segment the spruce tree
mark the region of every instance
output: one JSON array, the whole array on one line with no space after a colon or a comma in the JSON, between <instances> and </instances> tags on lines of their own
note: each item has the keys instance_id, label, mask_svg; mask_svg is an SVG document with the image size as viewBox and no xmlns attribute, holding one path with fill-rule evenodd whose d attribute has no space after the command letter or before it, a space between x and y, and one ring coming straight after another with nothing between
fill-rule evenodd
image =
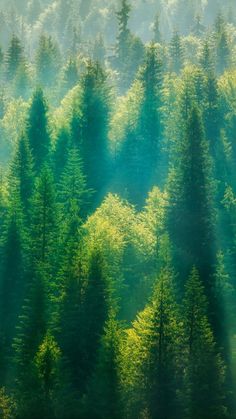
<instances>
[{"instance_id":1,"label":"spruce tree","mask_svg":"<svg viewBox=\"0 0 236 419\"><path fill-rule=\"evenodd\" d=\"M186 368L185 372L186 376L187 409L188 417L195 419L199 418L212 419L218 419L226 417L224 386L224 382L225 368L220 355L217 351L217 347L214 338L213 332L207 317L207 301L204 290L204 287L201 281L197 270L194 267L186 284L184 304L184 321L187 350Z\"/></svg>"},{"instance_id":2,"label":"spruce tree","mask_svg":"<svg viewBox=\"0 0 236 419\"><path fill-rule=\"evenodd\" d=\"M173 34L170 44L170 57L171 61L170 66L171 66L171 70L177 74L179 74L183 66L184 58L184 52L181 38L178 32L176 30Z\"/></svg>"},{"instance_id":3,"label":"spruce tree","mask_svg":"<svg viewBox=\"0 0 236 419\"><path fill-rule=\"evenodd\" d=\"M55 255L57 232L57 209L55 201L55 192L53 176L51 171L47 166L42 169L40 176L37 179L34 193L32 198L31 223L31 246L32 262L34 267L44 270L45 267L49 274L53 266L53 262L55 259Z\"/></svg>"},{"instance_id":4,"label":"spruce tree","mask_svg":"<svg viewBox=\"0 0 236 419\"><path fill-rule=\"evenodd\" d=\"M127 0L121 0L121 7L119 11L117 13L118 24L119 30L117 40L117 55L119 64L122 68L127 59L127 55L129 46L130 36L130 31L128 27L128 24L130 15L131 7Z\"/></svg>"},{"instance_id":5,"label":"spruce tree","mask_svg":"<svg viewBox=\"0 0 236 419\"><path fill-rule=\"evenodd\" d=\"M141 86L139 109L139 117L137 127L133 128L129 127L128 128L125 138L121 147L120 158L121 171L123 174L123 181L130 200L139 206L143 204L145 198L153 185L160 181L162 176L161 159L161 136L162 132L161 119L162 89L162 63L158 57L155 45L153 43L147 50L145 63L141 68L138 76Z\"/></svg>"},{"instance_id":6,"label":"spruce tree","mask_svg":"<svg viewBox=\"0 0 236 419\"><path fill-rule=\"evenodd\" d=\"M82 89L81 110L81 138L78 138L80 144L81 156L84 166L84 170L87 180L88 188L94 190L94 198L96 202L100 199L102 194L104 194L108 180L108 152L108 128L110 108L110 89L107 80L107 75L98 63L89 62L87 70L82 79L81 85Z\"/></svg>"},{"instance_id":7,"label":"spruce tree","mask_svg":"<svg viewBox=\"0 0 236 419\"><path fill-rule=\"evenodd\" d=\"M171 169L168 183L169 197L169 207L167 211L167 223L172 242L174 243L175 261L177 267L177 271L181 273L181 281L185 281L192 266L196 265L205 281L205 285L208 291L212 288L210 276L213 272L215 248L214 216L213 207L213 200L214 184L212 179L211 162L203 128L202 118L199 109L193 105L186 123L186 128L184 134L184 138L178 148L175 163L175 168Z\"/></svg>"},{"instance_id":8,"label":"spruce tree","mask_svg":"<svg viewBox=\"0 0 236 419\"><path fill-rule=\"evenodd\" d=\"M31 151L29 145L28 139L23 132L19 139L13 159L10 166L9 185L11 195L16 190L18 191L22 206L26 215L29 210L30 204L30 199L32 195L34 183L34 179L33 160Z\"/></svg>"},{"instance_id":9,"label":"spruce tree","mask_svg":"<svg viewBox=\"0 0 236 419\"><path fill-rule=\"evenodd\" d=\"M36 173L40 173L39 172L43 164L47 162L48 160L50 149L50 138L48 124L48 106L42 91L40 88L34 92L31 103L28 117L26 133L28 137L29 141L29 145L32 152Z\"/></svg>"},{"instance_id":10,"label":"spruce tree","mask_svg":"<svg viewBox=\"0 0 236 419\"><path fill-rule=\"evenodd\" d=\"M79 156L78 149L72 148L69 152L68 159L59 184L59 188L58 199L61 205L63 214L67 214L67 216L71 216L74 213L81 217L85 215L86 207L88 203L89 199L89 192L86 186L86 179L83 173L82 161Z\"/></svg>"},{"instance_id":11,"label":"spruce tree","mask_svg":"<svg viewBox=\"0 0 236 419\"><path fill-rule=\"evenodd\" d=\"M110 315L110 316L105 326L98 357L97 365L93 376L88 388L88 393L86 401L86 419L104 419L108 418L119 419L121 415L120 385L119 378L119 365L120 359L119 349L121 342L122 333L121 326L115 318L114 313Z\"/></svg>"},{"instance_id":12,"label":"spruce tree","mask_svg":"<svg viewBox=\"0 0 236 419\"><path fill-rule=\"evenodd\" d=\"M46 87L50 87L54 82L58 73L60 62L60 56L58 48L54 41L53 41L51 36L48 36L43 34L40 38L38 47L35 58L36 74L37 80L39 84Z\"/></svg>"},{"instance_id":13,"label":"spruce tree","mask_svg":"<svg viewBox=\"0 0 236 419\"><path fill-rule=\"evenodd\" d=\"M0 366L1 374L1 384L7 384L3 381L8 380L9 376L10 356L12 356L12 342L15 335L17 320L21 306L26 286L25 276L26 272L25 265L25 242L26 238L23 223L22 211L19 198L15 190L11 197L11 201L9 205L8 211L5 215L5 226L2 240L1 253L0 280L0 312L1 360Z\"/></svg>"},{"instance_id":14,"label":"spruce tree","mask_svg":"<svg viewBox=\"0 0 236 419\"><path fill-rule=\"evenodd\" d=\"M178 310L173 283L173 272L171 268L167 266L161 270L154 289L150 304L138 315L128 336L128 353L126 348L125 351L127 358L123 359L124 377L125 382L130 383L126 396L125 403L128 407L127 416L131 418L141 417L145 414L152 419L163 418L176 418L181 417L180 407L178 401L178 395L180 390L181 376L181 372L178 367L180 360L180 355L182 336L182 329L181 324L178 320Z\"/></svg>"},{"instance_id":15,"label":"spruce tree","mask_svg":"<svg viewBox=\"0 0 236 419\"><path fill-rule=\"evenodd\" d=\"M17 36L13 33L10 43L9 47L6 53L5 60L5 66L6 78L8 82L12 81L16 75L18 70L24 59L23 56L23 49L21 45L20 41Z\"/></svg>"}]
</instances>

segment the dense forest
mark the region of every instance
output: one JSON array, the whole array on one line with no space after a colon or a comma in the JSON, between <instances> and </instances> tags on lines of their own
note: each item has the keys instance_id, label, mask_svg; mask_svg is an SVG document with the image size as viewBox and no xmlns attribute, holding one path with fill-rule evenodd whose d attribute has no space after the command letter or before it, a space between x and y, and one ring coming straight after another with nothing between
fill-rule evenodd
<instances>
[{"instance_id":1,"label":"dense forest","mask_svg":"<svg viewBox=\"0 0 236 419\"><path fill-rule=\"evenodd\" d=\"M236 0L0 0L0 419L236 419Z\"/></svg>"}]
</instances>

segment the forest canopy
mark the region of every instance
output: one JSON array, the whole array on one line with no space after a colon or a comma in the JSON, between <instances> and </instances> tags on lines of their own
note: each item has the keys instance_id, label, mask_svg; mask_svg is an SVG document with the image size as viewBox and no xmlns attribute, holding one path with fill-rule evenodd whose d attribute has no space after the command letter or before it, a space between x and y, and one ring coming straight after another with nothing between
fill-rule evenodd
<instances>
[{"instance_id":1,"label":"forest canopy","mask_svg":"<svg viewBox=\"0 0 236 419\"><path fill-rule=\"evenodd\" d=\"M234 0L0 0L0 419L236 419L236 4Z\"/></svg>"}]
</instances>

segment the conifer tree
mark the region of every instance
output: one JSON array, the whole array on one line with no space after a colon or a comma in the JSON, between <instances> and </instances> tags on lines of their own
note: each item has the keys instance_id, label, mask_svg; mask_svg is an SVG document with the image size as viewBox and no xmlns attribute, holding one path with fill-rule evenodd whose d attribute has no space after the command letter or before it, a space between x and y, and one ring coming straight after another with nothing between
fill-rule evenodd
<instances>
[{"instance_id":1,"label":"conifer tree","mask_svg":"<svg viewBox=\"0 0 236 419\"><path fill-rule=\"evenodd\" d=\"M28 139L23 132L19 139L13 160L10 167L10 173L9 180L10 194L14 193L15 190L18 191L22 206L23 210L27 213L29 211L30 203L30 199L32 195L33 189L34 181L33 160L31 151L29 145Z\"/></svg>"},{"instance_id":2,"label":"conifer tree","mask_svg":"<svg viewBox=\"0 0 236 419\"><path fill-rule=\"evenodd\" d=\"M52 86L52 85L55 80L58 73L60 62L60 55L57 46L53 41L51 37L43 34L40 38L38 48L36 52L35 63L36 69L36 73L37 81L43 86L48 87Z\"/></svg>"},{"instance_id":3,"label":"conifer tree","mask_svg":"<svg viewBox=\"0 0 236 419\"><path fill-rule=\"evenodd\" d=\"M161 124L162 84L162 63L157 55L156 49L153 43L147 50L145 63L141 68L138 76L141 83L141 98L140 103L139 118L137 126L133 130L129 127L121 149L120 162L125 184L128 194L130 200L136 204L142 205L147 194L153 185L161 180L161 133L162 129Z\"/></svg>"},{"instance_id":4,"label":"conifer tree","mask_svg":"<svg viewBox=\"0 0 236 419\"><path fill-rule=\"evenodd\" d=\"M55 412L55 404L57 388L59 384L59 372L60 368L61 352L53 336L48 332L39 347L38 351L35 356L34 362L36 367L37 374L40 385L40 388L42 392L42 401L41 412L45 419L52 419L56 417Z\"/></svg>"},{"instance_id":5,"label":"conifer tree","mask_svg":"<svg viewBox=\"0 0 236 419\"><path fill-rule=\"evenodd\" d=\"M34 93L32 99L28 117L26 133L28 137L29 141L29 145L32 152L36 173L40 173L39 172L43 164L46 163L49 156L50 148L50 138L48 124L48 118L47 114L48 110L48 106L42 91L39 87Z\"/></svg>"},{"instance_id":6,"label":"conifer tree","mask_svg":"<svg viewBox=\"0 0 236 419\"><path fill-rule=\"evenodd\" d=\"M12 81L16 75L18 69L22 63L24 59L23 56L23 49L21 45L20 41L17 36L13 34L10 43L9 47L6 53L5 60L5 65L6 77L7 81Z\"/></svg>"},{"instance_id":7,"label":"conifer tree","mask_svg":"<svg viewBox=\"0 0 236 419\"><path fill-rule=\"evenodd\" d=\"M207 419L220 418L225 418L224 393L224 380L225 370L223 362L219 353L217 353L217 349L212 330L207 317L207 301L204 291L204 287L201 281L197 270L194 267L186 284L186 289L184 303L184 323L186 336L187 354L186 380L187 402L188 416L194 419L199 417Z\"/></svg>"},{"instance_id":8,"label":"conifer tree","mask_svg":"<svg viewBox=\"0 0 236 419\"><path fill-rule=\"evenodd\" d=\"M82 79L81 85L82 89L81 110L81 139L79 138L80 143L81 157L83 162L85 175L87 179L88 188L95 191L94 198L98 200L105 191L108 175L108 129L110 106L110 92L106 74L99 64L90 62L88 65L87 70Z\"/></svg>"},{"instance_id":9,"label":"conifer tree","mask_svg":"<svg viewBox=\"0 0 236 419\"><path fill-rule=\"evenodd\" d=\"M50 274L53 263L52 262L55 258L57 226L56 222L57 218L57 209L55 201L55 193L53 177L51 171L48 167L44 167L41 172L41 173L36 182L35 189L32 199L31 230L31 251L33 259L33 266L36 266L36 269L46 268Z\"/></svg>"},{"instance_id":10,"label":"conifer tree","mask_svg":"<svg viewBox=\"0 0 236 419\"><path fill-rule=\"evenodd\" d=\"M77 84L78 84L79 76L76 60L72 58L71 57L68 61L64 70L63 79L63 86L66 90L67 91L71 89Z\"/></svg>"},{"instance_id":11,"label":"conifer tree","mask_svg":"<svg viewBox=\"0 0 236 419\"><path fill-rule=\"evenodd\" d=\"M209 151L205 140L202 119L199 109L193 106L187 121L183 140L178 149L176 167L170 173L168 189L169 189L169 208L167 212L167 222L171 238L174 244L176 257L177 269L181 274L182 282L186 279L192 266L196 265L205 281L205 284L209 291L211 287L210 280L214 263L215 243L215 235L213 225L214 216L213 209L213 184L211 168L211 161L209 157Z\"/></svg>"},{"instance_id":12,"label":"conifer tree","mask_svg":"<svg viewBox=\"0 0 236 419\"><path fill-rule=\"evenodd\" d=\"M89 192L86 187L86 179L83 173L82 161L79 156L78 149L72 148L69 152L68 159L59 184L59 192L58 197L60 202L62 206L62 210L63 214L71 215L74 213L81 217L86 214L85 213L86 204L88 204Z\"/></svg>"},{"instance_id":13,"label":"conifer tree","mask_svg":"<svg viewBox=\"0 0 236 419\"><path fill-rule=\"evenodd\" d=\"M178 309L175 300L175 294L173 286L173 273L170 267L165 267L160 272L151 301L144 311L140 313L135 321L128 337L128 346L130 343L130 349L129 359L123 361L123 368L127 369L126 374L131 374L134 376L125 378L132 387L132 393L127 392L128 399L126 404L130 405L127 416L131 418L140 417L145 414L149 417L155 419L164 417L173 418L181 417L177 396L180 389L180 379L178 365L180 353L182 332L180 322L178 322Z\"/></svg>"},{"instance_id":14,"label":"conifer tree","mask_svg":"<svg viewBox=\"0 0 236 419\"><path fill-rule=\"evenodd\" d=\"M170 49L171 67L172 71L178 74L179 74L183 66L184 56L184 52L181 38L178 32L176 30L173 34L170 44Z\"/></svg>"},{"instance_id":15,"label":"conifer tree","mask_svg":"<svg viewBox=\"0 0 236 419\"><path fill-rule=\"evenodd\" d=\"M11 345L15 335L17 320L22 302L26 285L25 282L25 238L22 213L18 195L14 192L12 195L9 207L8 212L5 216L5 225L3 239L1 250L0 290L0 319L1 353L1 384L4 384L2 380L6 379L9 374L10 358L12 355Z\"/></svg>"},{"instance_id":16,"label":"conifer tree","mask_svg":"<svg viewBox=\"0 0 236 419\"><path fill-rule=\"evenodd\" d=\"M119 380L119 364L120 360L119 347L120 346L122 333L120 324L115 318L114 314L111 314L105 326L100 349L99 350L98 362L95 371L94 375L89 386L87 398L87 408L86 417L89 419L104 419L110 417L115 419L119 419L121 415L120 385Z\"/></svg>"},{"instance_id":17,"label":"conifer tree","mask_svg":"<svg viewBox=\"0 0 236 419\"><path fill-rule=\"evenodd\" d=\"M130 37L130 31L128 27L128 24L130 15L131 7L127 0L122 0L121 3L121 7L119 11L118 10L117 15L119 30L117 40L117 54L120 65L121 67L126 62L129 45Z\"/></svg>"}]
</instances>

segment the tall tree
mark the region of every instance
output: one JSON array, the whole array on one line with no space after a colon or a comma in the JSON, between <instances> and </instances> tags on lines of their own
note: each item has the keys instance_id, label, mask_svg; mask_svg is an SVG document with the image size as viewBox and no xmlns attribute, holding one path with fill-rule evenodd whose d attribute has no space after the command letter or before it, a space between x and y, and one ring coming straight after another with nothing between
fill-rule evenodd
<instances>
[{"instance_id":1,"label":"tall tree","mask_svg":"<svg viewBox=\"0 0 236 419\"><path fill-rule=\"evenodd\" d=\"M110 87L107 81L107 75L98 63L94 63L90 62L82 79L81 85L82 89L81 110L81 138L78 139L80 142L81 157L83 162L85 175L86 175L88 187L96 192L94 195L95 200L100 199L106 188L108 180L108 130L110 107Z\"/></svg>"},{"instance_id":2,"label":"tall tree","mask_svg":"<svg viewBox=\"0 0 236 419\"><path fill-rule=\"evenodd\" d=\"M30 199L32 195L33 189L34 181L33 160L31 151L29 145L28 139L25 134L22 134L19 139L13 159L10 168L9 184L10 190L10 194L14 193L14 189L18 191L21 202L23 208L26 213L29 211L30 203Z\"/></svg>"},{"instance_id":3,"label":"tall tree","mask_svg":"<svg viewBox=\"0 0 236 419\"><path fill-rule=\"evenodd\" d=\"M9 82L13 80L16 75L18 69L22 63L24 59L23 56L23 49L21 45L20 41L17 36L13 34L10 43L9 47L6 53L5 60L5 64L6 78Z\"/></svg>"},{"instance_id":4,"label":"tall tree","mask_svg":"<svg viewBox=\"0 0 236 419\"><path fill-rule=\"evenodd\" d=\"M171 169L168 188L169 190L169 208L167 212L167 222L171 238L175 246L175 253L178 270L181 274L181 280L185 281L192 266L196 265L205 281L206 289L211 289L210 279L214 264L215 243L213 203L213 184L211 168L211 161L209 157L209 152L205 137L201 115L199 109L193 104L185 127L184 138L179 146L176 158L175 169Z\"/></svg>"},{"instance_id":5,"label":"tall tree","mask_svg":"<svg viewBox=\"0 0 236 419\"><path fill-rule=\"evenodd\" d=\"M184 303L184 323L186 336L187 354L186 379L187 405L188 416L194 419L199 417L209 419L226 417L224 381L225 377L225 368L223 362L219 353L217 353L217 349L212 330L207 317L207 300L205 296L204 288L196 268L194 268L186 284L186 289Z\"/></svg>"},{"instance_id":6,"label":"tall tree","mask_svg":"<svg viewBox=\"0 0 236 419\"><path fill-rule=\"evenodd\" d=\"M26 133L28 137L29 141L29 145L33 156L35 168L38 174L43 164L47 162L50 150L50 138L48 124L48 106L42 90L39 88L34 92L31 103L28 117Z\"/></svg>"}]
</instances>

